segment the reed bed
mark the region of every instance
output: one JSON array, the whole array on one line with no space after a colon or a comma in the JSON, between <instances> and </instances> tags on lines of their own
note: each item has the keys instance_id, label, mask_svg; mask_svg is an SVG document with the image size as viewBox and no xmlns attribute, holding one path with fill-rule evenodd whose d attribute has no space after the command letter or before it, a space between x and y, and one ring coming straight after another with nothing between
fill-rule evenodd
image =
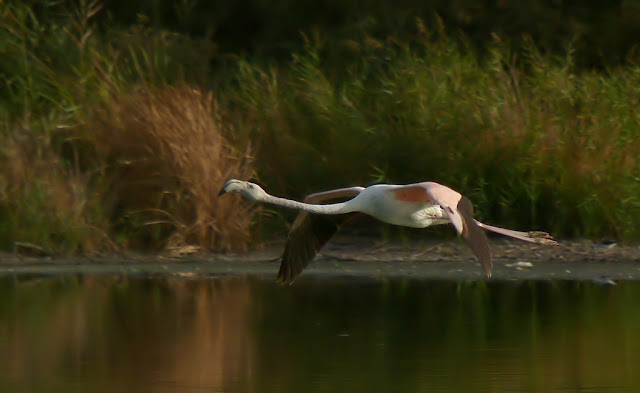
<instances>
[{"instance_id":1,"label":"reed bed","mask_svg":"<svg viewBox=\"0 0 640 393\"><path fill-rule=\"evenodd\" d=\"M384 182L405 183L434 179L470 196L482 221L515 228L547 230L559 237L609 238L628 241L640 240L640 118L636 115L640 93L640 67L631 61L603 70L578 69L571 46L562 57L541 50L525 37L516 48L496 35L481 54L464 38L446 31L443 23L417 20L411 35L382 37L372 34L370 25L350 30L337 40L313 29L303 34L303 47L293 49L287 61L273 61L245 56L227 56L222 67L209 67L216 54L215 46L200 38L156 29L142 22L127 29L98 24L101 2L80 1L72 13L41 21L30 7L11 1L2 11L2 82L5 93L0 100L0 246L9 251L19 244L28 243L52 253L84 253L119 250L173 250L177 252L242 249L252 242L270 239L272 229L281 234L293 213L271 214L262 222L255 208L235 197L215 198L225 179L257 177L270 192L293 198L328 188Z\"/></svg>"},{"instance_id":2,"label":"reed bed","mask_svg":"<svg viewBox=\"0 0 640 393\"><path fill-rule=\"evenodd\" d=\"M172 248L196 245L208 250L226 250L240 248L246 245L252 209L234 198L216 198L219 188L230 177L248 178L252 175L250 150L236 151L223 135L227 131L212 95L195 88L169 86L155 89L141 87L105 103L88 122L87 126L95 138L91 142L98 152L102 162L109 163L100 176L110 185L104 191L103 200L111 214L111 221L122 226L117 232L136 233L137 247L142 247L146 244L164 244Z\"/></svg>"},{"instance_id":3,"label":"reed bed","mask_svg":"<svg viewBox=\"0 0 640 393\"><path fill-rule=\"evenodd\" d=\"M28 6L14 3L3 9L3 28L0 32L7 60L3 65L3 81L8 93L1 101L6 120L0 126L0 248L36 251L41 254L58 254L167 249L177 253L205 250L228 250L247 247L253 210L234 198L216 199L216 193L228 177L248 177L253 174L250 144L245 142L239 149L228 140L234 132L212 92L189 83L189 77L199 77L198 66L191 66L194 57L206 62L207 51L197 42L181 36L142 28L98 36L93 18L101 9L100 2L82 2L64 18L40 21Z\"/></svg>"},{"instance_id":4,"label":"reed bed","mask_svg":"<svg viewBox=\"0 0 640 393\"><path fill-rule=\"evenodd\" d=\"M464 45L441 32L407 46L391 41L372 44L366 37L359 42L351 42L350 49L357 52L356 61L346 65L340 74L325 66L327 48L323 42L313 42L284 70L266 70L245 65L239 69L241 90L236 99L256 119L250 124L253 134L270 147L257 154L261 174L276 191L295 196L331 187L380 182L409 183L428 179L442 182L470 196L483 220L521 228L543 228L559 236L626 239L637 239L640 234L637 224L640 214L640 140L640 120L636 113L640 79L638 66L631 64L602 72L575 70L570 52L564 57L542 56L530 42L517 56L497 36L487 57L481 60Z\"/></svg>"}]
</instances>

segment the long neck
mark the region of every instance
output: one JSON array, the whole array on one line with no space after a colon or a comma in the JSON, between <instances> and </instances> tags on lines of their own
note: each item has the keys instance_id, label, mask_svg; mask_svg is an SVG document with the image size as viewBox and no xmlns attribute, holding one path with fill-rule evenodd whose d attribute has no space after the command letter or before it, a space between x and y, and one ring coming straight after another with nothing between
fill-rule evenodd
<instances>
[{"instance_id":1,"label":"long neck","mask_svg":"<svg viewBox=\"0 0 640 393\"><path fill-rule=\"evenodd\" d=\"M268 194L264 197L260 198L261 202L277 205L294 209L301 210L316 214L324 214L328 215L349 213L355 211L354 206L347 201L333 204L310 204L287 199L273 196Z\"/></svg>"}]
</instances>

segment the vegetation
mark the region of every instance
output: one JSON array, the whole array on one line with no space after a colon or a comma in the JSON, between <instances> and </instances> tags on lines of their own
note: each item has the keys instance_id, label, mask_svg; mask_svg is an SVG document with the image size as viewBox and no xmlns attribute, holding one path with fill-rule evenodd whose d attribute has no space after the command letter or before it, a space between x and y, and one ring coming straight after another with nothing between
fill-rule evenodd
<instances>
[{"instance_id":1,"label":"vegetation","mask_svg":"<svg viewBox=\"0 0 640 393\"><path fill-rule=\"evenodd\" d=\"M245 142L241 150L235 149L224 134L233 134L212 93L187 84L187 78L178 76L188 68L175 60L184 60L183 51L195 51L176 37L146 31L118 32L112 37L96 35L90 19L100 11L99 3L81 3L73 15L62 23L40 24L29 7L16 5L4 9L2 39L5 46L3 81L8 93L1 104L5 116L0 133L0 247L10 249L16 241L32 243L51 252L91 252L109 250L191 246L221 250L246 247L252 212L237 200L214 198L220 184L228 177L249 177L252 171L249 147Z\"/></svg>"},{"instance_id":2,"label":"vegetation","mask_svg":"<svg viewBox=\"0 0 640 393\"><path fill-rule=\"evenodd\" d=\"M1 10L0 40L2 94L0 108L0 249L10 249L18 242L32 243L51 251L64 253L194 246L215 251L245 247L250 239L268 238L268 233L250 234L255 211L237 198L215 198L220 185L229 177L247 178L256 174L271 192L297 198L325 188L379 182L441 181L471 197L482 220L516 228L538 228L562 236L610 237L631 241L640 239L640 200L640 118L636 115L640 93L640 68L631 54L623 61L587 66L598 56L581 52L585 46L581 37L561 49L545 47L534 35L507 41L497 34L483 41L447 30L448 19L431 15L423 19L358 23L342 28L309 28L301 32L298 47L287 40L288 51L247 49L221 38L225 53L213 44L210 33L167 28L142 15L133 23L99 3L82 0L72 5L53 3L38 7L10 1ZM184 2L183 18L196 18L197 13ZM269 228L283 226L280 216L271 216Z\"/></svg>"},{"instance_id":3,"label":"vegetation","mask_svg":"<svg viewBox=\"0 0 640 393\"><path fill-rule=\"evenodd\" d=\"M443 36L434 39L426 39L418 50L383 43L371 54L357 55L361 61L350 65L346 72L333 76L321 63L322 56L317 45L312 46L282 74L254 72L240 76L244 106L258 118L253 124L254 131L269 148L260 150L258 161L272 170L261 172L269 185L287 185L287 193L355 183L386 181L402 183L431 178L448 184L470 196L483 219L521 228L542 227L564 236L611 236L630 239L639 236L636 223L640 212L640 165L639 120L636 114L640 69L634 64L606 73L573 71L571 54L563 58L543 57L531 46L517 65L502 42L497 37L487 62L481 62L469 51ZM356 48L366 52L365 41Z\"/></svg>"}]
</instances>

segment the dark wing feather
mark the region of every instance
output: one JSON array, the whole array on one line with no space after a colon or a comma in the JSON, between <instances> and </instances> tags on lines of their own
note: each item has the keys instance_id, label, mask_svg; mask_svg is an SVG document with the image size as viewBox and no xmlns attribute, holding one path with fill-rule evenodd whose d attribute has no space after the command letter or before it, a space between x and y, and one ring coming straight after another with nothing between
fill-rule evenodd
<instances>
[{"instance_id":1,"label":"dark wing feather","mask_svg":"<svg viewBox=\"0 0 640 393\"><path fill-rule=\"evenodd\" d=\"M279 271L276 281L282 284L291 284L302 272L309 264L319 251L339 229L344 222L355 215L361 214L359 213L352 213L340 215L319 215L302 212L299 216L292 228L285 247Z\"/></svg>"},{"instance_id":2,"label":"dark wing feather","mask_svg":"<svg viewBox=\"0 0 640 393\"><path fill-rule=\"evenodd\" d=\"M477 224L473 217L473 207L471 202L463 196L460 200L457 208L463 219L464 228L461 234L470 247L475 256L476 256L483 267L488 277L491 276L493 265L491 251L488 239L483 231Z\"/></svg>"},{"instance_id":3,"label":"dark wing feather","mask_svg":"<svg viewBox=\"0 0 640 393\"><path fill-rule=\"evenodd\" d=\"M316 215L301 211L292 225L287 241L276 281L283 284L290 284L298 277L320 250L338 230L345 221L360 213L353 213L337 215ZM325 203L341 201L353 198L361 192L361 186L329 191L308 196L304 202L309 203Z\"/></svg>"}]
</instances>

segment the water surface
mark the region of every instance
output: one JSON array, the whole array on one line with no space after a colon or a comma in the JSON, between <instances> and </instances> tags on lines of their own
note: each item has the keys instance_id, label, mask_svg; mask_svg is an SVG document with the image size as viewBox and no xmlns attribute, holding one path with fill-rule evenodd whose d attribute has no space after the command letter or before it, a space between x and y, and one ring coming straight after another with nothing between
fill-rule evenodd
<instances>
[{"instance_id":1,"label":"water surface","mask_svg":"<svg viewBox=\"0 0 640 393\"><path fill-rule=\"evenodd\" d=\"M0 392L414 392L639 392L640 384L640 283L624 281L613 287L574 281L465 282L414 280L298 280L292 287L281 287L268 280L244 278L215 279L131 278L112 276L71 276L52 278L0 278Z\"/></svg>"}]
</instances>

